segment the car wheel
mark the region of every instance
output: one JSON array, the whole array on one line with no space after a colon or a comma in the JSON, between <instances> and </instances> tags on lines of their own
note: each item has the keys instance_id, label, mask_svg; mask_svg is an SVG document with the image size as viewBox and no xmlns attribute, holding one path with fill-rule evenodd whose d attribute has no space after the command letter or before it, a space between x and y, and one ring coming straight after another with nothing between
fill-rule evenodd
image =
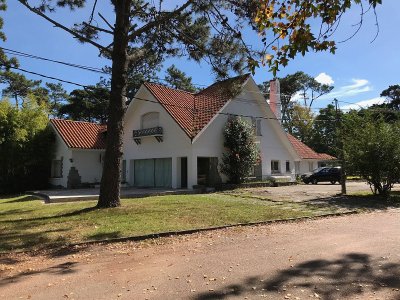
<instances>
[{"instance_id":1,"label":"car wheel","mask_svg":"<svg viewBox=\"0 0 400 300\"><path fill-rule=\"evenodd\" d=\"M337 181L333 180L329 182L332 182L330 183L334 185L336 182Z\"/></svg>"},{"instance_id":2,"label":"car wheel","mask_svg":"<svg viewBox=\"0 0 400 300\"><path fill-rule=\"evenodd\" d=\"M310 182L308 181L304 181L304 183L308 185Z\"/></svg>"},{"instance_id":3,"label":"car wheel","mask_svg":"<svg viewBox=\"0 0 400 300\"><path fill-rule=\"evenodd\" d=\"M318 183L317 179L313 179L312 182L312 184L317 184Z\"/></svg>"}]
</instances>

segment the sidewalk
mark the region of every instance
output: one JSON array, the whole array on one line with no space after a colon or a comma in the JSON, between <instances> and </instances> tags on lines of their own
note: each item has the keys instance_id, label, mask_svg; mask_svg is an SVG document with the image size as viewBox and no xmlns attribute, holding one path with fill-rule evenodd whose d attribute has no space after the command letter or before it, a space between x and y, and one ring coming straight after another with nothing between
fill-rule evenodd
<instances>
[{"instance_id":1,"label":"sidewalk","mask_svg":"<svg viewBox=\"0 0 400 300\"><path fill-rule=\"evenodd\" d=\"M39 197L43 199L47 203L51 203L70 202L77 201L98 200L99 194L99 188L88 188L84 189L66 189L52 190L30 191L26 193ZM137 188L130 187L126 188L121 188L120 195L121 193L121 198L137 198L153 196L171 195L180 194L184 194L193 193L193 190L183 189L167 189L159 188L161 189L153 188Z\"/></svg>"}]
</instances>

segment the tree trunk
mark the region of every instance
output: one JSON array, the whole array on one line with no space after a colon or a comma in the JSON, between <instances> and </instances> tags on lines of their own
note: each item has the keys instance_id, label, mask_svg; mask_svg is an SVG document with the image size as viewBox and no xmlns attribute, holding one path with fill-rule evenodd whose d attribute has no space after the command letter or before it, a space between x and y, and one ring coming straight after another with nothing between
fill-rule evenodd
<instances>
[{"instance_id":1,"label":"tree trunk","mask_svg":"<svg viewBox=\"0 0 400 300\"><path fill-rule=\"evenodd\" d=\"M106 150L104 160L103 172L101 182L99 199L97 207L102 208L115 207L120 206L120 183L121 179L120 168L122 152L123 138L123 119L125 111L125 99L127 83L128 57L128 34L130 26L130 12L131 0L117 0L112 2L114 2L116 18L112 56L112 66L111 89L109 108L109 118L107 123Z\"/></svg>"}]
</instances>

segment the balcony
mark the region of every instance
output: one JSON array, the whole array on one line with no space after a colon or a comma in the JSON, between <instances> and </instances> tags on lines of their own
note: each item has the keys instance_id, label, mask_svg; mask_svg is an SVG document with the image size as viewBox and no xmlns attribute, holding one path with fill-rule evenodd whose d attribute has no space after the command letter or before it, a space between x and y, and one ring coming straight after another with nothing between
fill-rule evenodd
<instances>
[{"instance_id":1,"label":"balcony","mask_svg":"<svg viewBox=\"0 0 400 300\"><path fill-rule=\"evenodd\" d=\"M163 140L163 128L158 126L158 127L149 128L136 130L133 130L133 138L135 142L137 145L141 144L141 138L146 137L155 137L158 142L162 142Z\"/></svg>"}]
</instances>

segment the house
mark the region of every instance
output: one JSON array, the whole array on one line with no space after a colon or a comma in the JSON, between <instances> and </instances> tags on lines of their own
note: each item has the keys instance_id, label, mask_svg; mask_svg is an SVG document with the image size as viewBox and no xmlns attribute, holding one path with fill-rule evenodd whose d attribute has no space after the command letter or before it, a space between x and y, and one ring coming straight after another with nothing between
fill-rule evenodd
<instances>
[{"instance_id":1,"label":"house","mask_svg":"<svg viewBox=\"0 0 400 300\"><path fill-rule=\"evenodd\" d=\"M295 162L300 158L288 139L286 134L250 74L218 82L197 93L191 93L152 83L145 83L139 90L127 109L125 117L124 129L124 138L122 170L123 178L129 185L143 187L156 187L191 188L197 184L211 185L226 181L225 177L219 172L219 166L224 150L222 133L227 121L230 116L241 116L254 126L256 135L256 142L260 150L261 158L260 165L255 166L254 176L261 178L273 177L288 180L294 180L295 170Z\"/></svg>"},{"instance_id":2,"label":"house","mask_svg":"<svg viewBox=\"0 0 400 300\"><path fill-rule=\"evenodd\" d=\"M271 96L268 104L251 75L244 75L215 83L195 94L154 83L144 83L128 106L124 120L123 152L121 172L123 182L130 186L143 187L182 188L192 188L196 185L215 185L228 179L219 171L224 151L223 130L229 118L233 116L241 116L253 126L261 160L254 168L253 176L260 179L277 178L288 181L295 181L295 175L309 170L310 166L328 158L316 153L293 137L286 134L280 123L279 110L279 86L271 82ZM83 183L95 183L100 182L106 135L106 127L98 124L60 120L51 120L51 125L56 133L57 143L56 157L53 161L51 183L56 186L73 187ZM312 155L305 155L305 146Z\"/></svg>"},{"instance_id":3,"label":"house","mask_svg":"<svg viewBox=\"0 0 400 300\"><path fill-rule=\"evenodd\" d=\"M323 153L318 153L309 147L293 136L287 132L287 136L293 147L301 159L300 161L295 162L295 174L300 175L305 173L310 172L319 167L323 167L331 164L337 159L329 154Z\"/></svg>"},{"instance_id":4,"label":"house","mask_svg":"<svg viewBox=\"0 0 400 300\"><path fill-rule=\"evenodd\" d=\"M71 188L78 187L85 183L97 183L101 181L102 167L102 162L105 150L105 142L106 126L87 122L83 122L54 119L50 119L50 125L55 134L55 156L52 161L50 185Z\"/></svg>"}]
</instances>

